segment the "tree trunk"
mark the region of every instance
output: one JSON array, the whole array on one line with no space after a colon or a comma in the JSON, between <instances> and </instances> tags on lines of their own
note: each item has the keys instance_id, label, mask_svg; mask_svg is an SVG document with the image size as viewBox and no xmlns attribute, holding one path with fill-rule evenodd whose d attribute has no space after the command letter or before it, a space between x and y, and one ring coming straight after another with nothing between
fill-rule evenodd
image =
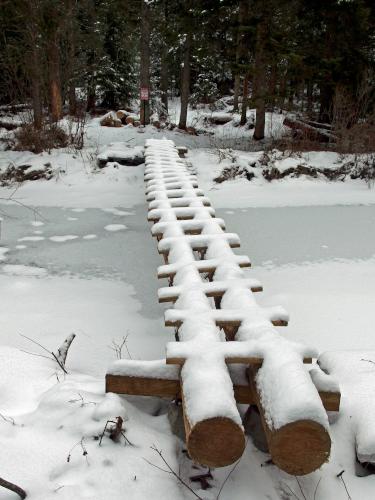
<instances>
[{"instance_id":1,"label":"tree trunk","mask_svg":"<svg viewBox=\"0 0 375 500\"><path fill-rule=\"evenodd\" d=\"M140 60L140 87L150 89L150 6L146 0L141 0L141 40L140 45L141 49ZM141 124L146 125L150 123L150 104L149 100L141 100L140 112Z\"/></svg>"},{"instance_id":2,"label":"tree trunk","mask_svg":"<svg viewBox=\"0 0 375 500\"><path fill-rule=\"evenodd\" d=\"M50 103L50 112L52 121L56 122L61 119L62 115L62 99L61 94L60 71L60 62L58 42L57 38L57 34L53 34L55 35L48 41L48 45L47 49L48 53L49 81Z\"/></svg>"},{"instance_id":3,"label":"tree trunk","mask_svg":"<svg viewBox=\"0 0 375 500\"><path fill-rule=\"evenodd\" d=\"M181 129L186 129L189 97L190 95L190 63L191 49L192 35L189 29L186 37L184 49L184 59L182 71L181 92L181 109L179 123L178 127Z\"/></svg>"},{"instance_id":4,"label":"tree trunk","mask_svg":"<svg viewBox=\"0 0 375 500\"><path fill-rule=\"evenodd\" d=\"M248 17L248 0L240 0L239 4L238 25L237 37L236 46L236 64L235 73L234 92L234 96L233 111L238 112L239 108L238 98L240 93L241 75L241 71L240 66L243 61L247 47L245 45L244 37L244 33L242 29Z\"/></svg>"},{"instance_id":5,"label":"tree trunk","mask_svg":"<svg viewBox=\"0 0 375 500\"><path fill-rule=\"evenodd\" d=\"M310 117L308 118L312 118L313 110L313 84L311 80L308 80L307 83L307 87L306 91L307 95L307 115Z\"/></svg>"},{"instance_id":6,"label":"tree trunk","mask_svg":"<svg viewBox=\"0 0 375 500\"><path fill-rule=\"evenodd\" d=\"M67 27L68 33L67 32L68 50L68 65L67 67L69 75L68 76L68 94L69 110L69 114L73 116L76 115L77 109L76 91L75 70L75 44L75 30L74 21L76 13L74 9L75 2L72 0L68 0L67 7L68 23Z\"/></svg>"},{"instance_id":7,"label":"tree trunk","mask_svg":"<svg viewBox=\"0 0 375 500\"><path fill-rule=\"evenodd\" d=\"M247 73L244 78L243 87L242 105L241 110L241 114L240 125L242 126L246 124L247 118L246 120L246 115L248 104L248 90L249 76Z\"/></svg>"},{"instance_id":8,"label":"tree trunk","mask_svg":"<svg viewBox=\"0 0 375 500\"><path fill-rule=\"evenodd\" d=\"M161 89L161 99L163 107L163 118L166 118L168 115L168 65L167 58L168 50L167 46L164 42L161 55L161 79L160 83Z\"/></svg>"},{"instance_id":9,"label":"tree trunk","mask_svg":"<svg viewBox=\"0 0 375 500\"><path fill-rule=\"evenodd\" d=\"M239 110L239 96L241 84L241 77L239 73L236 73L235 75L234 86L234 91L233 108L233 112L238 112Z\"/></svg>"},{"instance_id":10,"label":"tree trunk","mask_svg":"<svg viewBox=\"0 0 375 500\"><path fill-rule=\"evenodd\" d=\"M40 67L40 63L37 44L36 46L36 42L32 48L31 46L31 55L32 65L30 73L31 77L32 104L33 108L34 124L35 128L40 129L42 126L42 109L41 88Z\"/></svg>"},{"instance_id":11,"label":"tree trunk","mask_svg":"<svg viewBox=\"0 0 375 500\"><path fill-rule=\"evenodd\" d=\"M257 27L256 36L255 61L254 76L254 87L255 99L254 99L256 110L256 120L253 138L256 140L260 140L264 138L265 130L265 102L267 61L266 60L266 46L268 34L268 22L266 14L262 12L262 17L259 22Z\"/></svg>"}]
</instances>

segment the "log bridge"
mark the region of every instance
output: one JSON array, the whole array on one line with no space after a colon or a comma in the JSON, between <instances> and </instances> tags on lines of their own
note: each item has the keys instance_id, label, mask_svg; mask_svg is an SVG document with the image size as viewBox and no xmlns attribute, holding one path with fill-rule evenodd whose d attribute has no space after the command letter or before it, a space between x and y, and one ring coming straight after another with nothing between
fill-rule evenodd
<instances>
[{"instance_id":1,"label":"log bridge","mask_svg":"<svg viewBox=\"0 0 375 500\"><path fill-rule=\"evenodd\" d=\"M235 254L233 250L241 245L238 235L225 232L225 222L216 216L210 201L198 187L197 177L171 140L146 140L145 169L146 196L149 204L148 219L152 224L151 231L164 262L158 269L158 278L168 278L168 286L159 289L159 302L172 304L172 308L165 311L165 326L174 328L175 340L166 344L166 359L152 361L118 360L107 370L105 391L130 395L158 396L182 401L187 449L192 460L209 467L227 466L240 459L245 447L244 429L237 404L257 405L273 463L289 474L302 475L313 472L329 459L331 444L327 411L339 411L340 391L334 380L317 366L307 367L318 354L314 349L285 339L275 327L288 325L288 315L282 307L265 308L258 305L254 294L262 291L261 283L246 274L250 263L248 256Z\"/></svg>"}]
</instances>

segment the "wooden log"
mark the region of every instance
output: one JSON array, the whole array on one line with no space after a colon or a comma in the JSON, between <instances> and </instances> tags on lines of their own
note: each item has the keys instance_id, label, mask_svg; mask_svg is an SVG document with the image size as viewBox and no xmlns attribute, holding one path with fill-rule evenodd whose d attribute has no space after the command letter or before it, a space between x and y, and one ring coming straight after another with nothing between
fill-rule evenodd
<instances>
[{"instance_id":1,"label":"wooden log","mask_svg":"<svg viewBox=\"0 0 375 500\"><path fill-rule=\"evenodd\" d=\"M184 419L186 440L186 444L189 455L192 460L208 467L224 467L232 464L242 457L246 444L243 429L232 420L226 417L216 417L200 421L192 426L185 410L184 413Z\"/></svg>"},{"instance_id":2,"label":"wooden log","mask_svg":"<svg viewBox=\"0 0 375 500\"><path fill-rule=\"evenodd\" d=\"M159 297L159 303L176 302L179 296L179 293L172 290L170 294L166 295L165 293L162 297ZM212 290L204 290L205 295L208 297L216 298L220 298L223 296L227 289L223 288L224 289L210 291ZM261 292L263 291L263 287L258 285L254 285L250 287L250 288L253 293ZM173 287L168 287L171 288Z\"/></svg>"},{"instance_id":3,"label":"wooden log","mask_svg":"<svg viewBox=\"0 0 375 500\"><path fill-rule=\"evenodd\" d=\"M215 273L217 266L209 263L209 260L204 260L202 261L198 261L199 265L197 266L197 270L201 273L207 273L208 275L212 275ZM169 272L162 270L158 272L158 277L159 279L163 278L167 278L171 280L173 280L173 279L176 274L176 272ZM244 268L246 268L251 267L251 263L248 261L244 260L244 261L238 263L239 267Z\"/></svg>"},{"instance_id":4,"label":"wooden log","mask_svg":"<svg viewBox=\"0 0 375 500\"><path fill-rule=\"evenodd\" d=\"M139 377L123 376L107 374L106 377L106 392L111 392L119 394L136 395L175 398L180 398L180 380L173 380L153 378L147 377L148 378Z\"/></svg>"},{"instance_id":5,"label":"wooden log","mask_svg":"<svg viewBox=\"0 0 375 500\"><path fill-rule=\"evenodd\" d=\"M320 424L312 420L299 420L287 424L277 429L271 429L268 425L265 417L265 413L256 387L255 378L257 369L249 366L248 370L249 382L252 394L255 398L257 407L258 407L273 463L281 469L291 475L299 476L308 474L316 470L328 460L330 454L331 442L329 434L325 428Z\"/></svg>"},{"instance_id":6,"label":"wooden log","mask_svg":"<svg viewBox=\"0 0 375 500\"><path fill-rule=\"evenodd\" d=\"M179 379L162 379L147 377L137 377L106 374L106 392L111 392L119 394L142 396L149 396L172 399L181 398L180 385ZM238 404L256 405L256 401L255 397L248 384L234 384L233 386L235 399ZM327 411L339 411L341 395L340 392L329 393L322 391L318 391L324 407ZM262 359L257 359L258 367L262 364ZM312 359L305 358L309 365ZM183 364L184 360L181 360L179 364ZM245 364L243 358L240 362ZM228 365L230 360L228 359Z\"/></svg>"},{"instance_id":7,"label":"wooden log","mask_svg":"<svg viewBox=\"0 0 375 500\"><path fill-rule=\"evenodd\" d=\"M337 140L336 138L330 131L320 128L318 128L302 121L286 117L284 120L283 124L288 127L292 129L297 131L301 131L304 137L310 140L328 143L328 142Z\"/></svg>"},{"instance_id":8,"label":"wooden log","mask_svg":"<svg viewBox=\"0 0 375 500\"><path fill-rule=\"evenodd\" d=\"M216 325L224 330L228 329L228 332L232 332L229 334L235 336L235 335L242 322L241 320L237 319L227 320L223 321L225 320L215 319ZM179 328L183 324L183 320L174 319L165 320L165 326L170 327L175 327ZM281 319L274 319L270 322L275 326L281 327L288 326L288 321Z\"/></svg>"}]
</instances>

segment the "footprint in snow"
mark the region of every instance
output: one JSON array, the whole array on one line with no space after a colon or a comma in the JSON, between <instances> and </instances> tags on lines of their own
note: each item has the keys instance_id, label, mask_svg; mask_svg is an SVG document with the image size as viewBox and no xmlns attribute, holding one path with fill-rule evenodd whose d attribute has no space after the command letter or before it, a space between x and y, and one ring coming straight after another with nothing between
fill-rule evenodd
<instances>
[{"instance_id":1,"label":"footprint in snow","mask_svg":"<svg viewBox=\"0 0 375 500\"><path fill-rule=\"evenodd\" d=\"M108 225L107 225L103 228L107 231L114 232L127 229L127 226L126 226L122 224L110 224Z\"/></svg>"},{"instance_id":2,"label":"footprint in snow","mask_svg":"<svg viewBox=\"0 0 375 500\"><path fill-rule=\"evenodd\" d=\"M79 237L75 235L62 235L60 236L53 236L49 238L51 241L58 242L64 242L76 239Z\"/></svg>"}]
</instances>

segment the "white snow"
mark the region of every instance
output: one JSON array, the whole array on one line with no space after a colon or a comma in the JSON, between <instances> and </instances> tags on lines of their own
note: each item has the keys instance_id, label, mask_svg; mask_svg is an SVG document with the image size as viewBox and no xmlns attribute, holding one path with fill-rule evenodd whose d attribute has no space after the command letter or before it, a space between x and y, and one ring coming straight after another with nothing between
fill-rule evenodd
<instances>
[{"instance_id":1,"label":"white snow","mask_svg":"<svg viewBox=\"0 0 375 500\"><path fill-rule=\"evenodd\" d=\"M2 267L2 272L8 275L23 276L45 276L48 271L44 268L30 266L20 265L14 265L8 264L3 266Z\"/></svg>"},{"instance_id":2,"label":"white snow","mask_svg":"<svg viewBox=\"0 0 375 500\"><path fill-rule=\"evenodd\" d=\"M254 271L246 271L246 279L259 278L267 293L256 301L265 308L281 303L291 314L291 323L281 334L289 340L316 346L319 351L335 351L320 356L340 386L342 401L339 416L330 415L330 432L333 443L330 462L314 473L297 480L271 466L261 467L269 457L255 449L250 438L241 461L231 473L232 467L213 470L212 490L202 491L196 483L188 482L192 473L169 426L162 406L152 398L127 398L104 394L104 373L113 362L114 354L109 347L114 339L118 341L129 331L129 349L136 363L139 359L142 373L147 365L143 360L157 359L155 369L165 373L178 370L177 366L159 364L165 353L165 343L173 338L162 325L162 312L156 315L155 267L161 260L145 258L144 241L137 230L133 234L134 246L126 259L131 260L135 248L149 281L134 287L108 274L108 279L57 275L43 262L47 273L32 275L30 269L39 267L37 258L28 255L33 246L17 245L17 239L27 235L27 228L13 238L7 231L13 224L11 219L2 227L0 260L7 260L10 272L1 268L0 347L0 414L16 420L16 426L0 418L1 476L18 483L26 489L31 500L107 498L141 500L155 496L170 500L190 498L191 494L180 488L173 477L147 464L144 459L163 467L150 446L155 443L175 470L180 470L184 479L205 500L216 498L222 485L221 500L287 499L296 496L317 500L347 497L343 483L337 476L341 470L352 499L374 500L375 476L358 477L355 452L365 461L373 451L373 365L360 359L374 359L372 314L375 291L375 262L372 242L371 207L375 202L375 191L361 181L330 182L305 178L266 182L258 178L250 182L242 178L216 185L212 181L231 160L219 161L209 148L209 139L146 127L142 135L132 127L112 128L100 127L97 117L87 124L88 145L77 158L63 149L37 155L28 152L0 151L1 165L29 163L37 167L48 161L63 172L56 180L23 183L17 191L16 198L33 207L97 208L124 211L144 204L143 167L108 167L100 172L90 159L97 149L112 141L127 141L143 147L145 139L167 137L189 148L188 157L197 173L149 172L145 177L148 193L165 187L178 190L178 183L190 182L193 188L202 187L216 209L228 208L227 228L240 234L244 253L248 253L255 264ZM249 265L249 257L233 255L225 270L223 263L229 253L192 263L186 247L173 262L158 268L158 273L176 273L187 264L197 270L209 266L221 267L214 278L219 283L230 272L236 273L230 263ZM54 351L71 332L78 334L68 355L68 375L57 382L55 364L51 361L24 353L19 348L39 353L38 347L18 335L24 333ZM126 434L135 447L114 444L107 437L100 448L92 436L102 431L107 418L113 419L120 414L126 417ZM178 225L202 232L202 218L197 207L179 207L173 213L192 217ZM215 128L215 135L224 141L247 140L251 133L228 125ZM342 229L347 238L340 240L327 223L334 205L344 205ZM303 160L312 165L331 168L336 162L334 153L303 153ZM234 151L245 165L256 160L260 153ZM69 450L83 438L88 452L88 465L79 445L72 449L70 463L66 461ZM159 228L163 234L168 228L167 212L157 208L157 215L163 219ZM94 239L101 229L87 227L81 234L83 239ZM336 383L319 372L319 384L332 390ZM273 227L264 223L268 216L265 211L252 211L251 207L265 207L274 217ZM242 352L255 353L254 342L243 340ZM88 246L83 258L96 260L91 251L102 239ZM232 379L234 372L243 380L242 364L229 368ZM328 237L317 241L315 226L322 227ZM299 207L306 206L306 214L296 209L281 211L276 207ZM369 211L359 215L355 205L369 205ZM1 187L1 198L8 198L13 189ZM348 253L335 255L335 240ZM311 250L301 258L302 239ZM189 112L190 123L198 117L198 110ZM11 499L6 490L0 490L0 499ZM36 220L29 223L35 227L50 223ZM317 258L315 244L326 252ZM286 219L294 231L284 233ZM216 213L211 207L205 207L205 216ZM270 366L277 370L282 369L271 358ZM321 206L321 211L309 211L309 206ZM239 210L249 208L245 220ZM286 250L290 252L291 259L284 262ZM167 345L183 348L183 342ZM287 162L280 161L279 168L286 168ZM7 202L3 211L14 208ZM28 225L30 212L24 212ZM369 225L361 226L364 217ZM26 250L12 253L13 248ZM154 158L149 167L158 163ZM51 245L60 252L62 247Z\"/></svg>"},{"instance_id":3,"label":"white snow","mask_svg":"<svg viewBox=\"0 0 375 500\"><path fill-rule=\"evenodd\" d=\"M18 241L20 242L27 241L34 242L41 241L45 239L45 237L41 236L24 236L26 237L19 238Z\"/></svg>"},{"instance_id":4,"label":"white snow","mask_svg":"<svg viewBox=\"0 0 375 500\"><path fill-rule=\"evenodd\" d=\"M105 230L111 232L115 232L127 229L127 226L123 224L109 224L104 227Z\"/></svg>"},{"instance_id":5,"label":"white snow","mask_svg":"<svg viewBox=\"0 0 375 500\"><path fill-rule=\"evenodd\" d=\"M78 238L78 236L76 235L57 235L49 238L52 241L60 243L73 240Z\"/></svg>"}]
</instances>

